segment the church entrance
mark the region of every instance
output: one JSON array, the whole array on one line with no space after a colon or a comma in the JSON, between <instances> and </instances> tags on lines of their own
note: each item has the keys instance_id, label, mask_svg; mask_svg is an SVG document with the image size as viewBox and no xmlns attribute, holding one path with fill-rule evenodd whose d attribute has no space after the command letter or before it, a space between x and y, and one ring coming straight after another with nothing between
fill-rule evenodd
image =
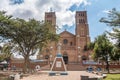
<instances>
[{"instance_id":1,"label":"church entrance","mask_svg":"<svg viewBox=\"0 0 120 80\"><path fill-rule=\"evenodd\" d=\"M87 58L84 54L82 57L82 60L87 60Z\"/></svg>"},{"instance_id":2,"label":"church entrance","mask_svg":"<svg viewBox=\"0 0 120 80\"><path fill-rule=\"evenodd\" d=\"M66 54L63 55L63 59L66 65L67 63L68 65L68 55Z\"/></svg>"}]
</instances>

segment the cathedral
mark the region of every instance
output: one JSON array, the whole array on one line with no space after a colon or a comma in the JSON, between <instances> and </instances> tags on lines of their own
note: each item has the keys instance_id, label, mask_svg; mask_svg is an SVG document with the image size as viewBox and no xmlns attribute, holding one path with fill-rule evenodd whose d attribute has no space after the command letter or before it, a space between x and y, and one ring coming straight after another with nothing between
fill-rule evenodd
<instances>
[{"instance_id":1,"label":"cathedral","mask_svg":"<svg viewBox=\"0 0 120 80\"><path fill-rule=\"evenodd\" d=\"M65 64L72 63L80 63L84 60L88 60L89 59L89 55L90 55L88 51L86 51L86 46L89 42L90 44L89 28L87 17L87 11L76 11L75 18L75 23L76 27L75 30L75 34L72 34L72 33L65 30L59 34L60 36L59 42L61 43L61 53L63 57ZM57 44L59 43L51 42L49 44L41 53L37 55L37 59L48 60L50 62L52 62L54 59L57 53ZM50 22L54 27L53 32L57 33L56 32L56 16L55 12L45 12L45 20L46 22Z\"/></svg>"}]
</instances>

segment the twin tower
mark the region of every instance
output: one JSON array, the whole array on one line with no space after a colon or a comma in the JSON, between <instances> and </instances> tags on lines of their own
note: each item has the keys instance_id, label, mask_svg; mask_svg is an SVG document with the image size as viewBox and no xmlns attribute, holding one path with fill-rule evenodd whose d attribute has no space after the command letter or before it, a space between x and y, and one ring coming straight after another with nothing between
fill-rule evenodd
<instances>
[{"instance_id":1,"label":"twin tower","mask_svg":"<svg viewBox=\"0 0 120 80\"><path fill-rule=\"evenodd\" d=\"M60 37L59 41L62 45L61 53L66 64L70 62L82 62L80 61L89 59L89 51L88 53L85 49L87 44L90 42L89 31L87 16L87 12L85 11L76 11L75 18L75 22L76 26L75 30L75 34L73 34L68 31L66 31L66 30L60 33ZM49 44L47 48L45 48L47 49L43 51L42 57L38 56L39 60L40 58L44 59L48 59L49 61L53 61L55 57L57 52L57 47L56 49L57 44ZM54 27L53 32L56 33L56 16L55 12L45 12L45 22L47 22L51 23Z\"/></svg>"}]
</instances>

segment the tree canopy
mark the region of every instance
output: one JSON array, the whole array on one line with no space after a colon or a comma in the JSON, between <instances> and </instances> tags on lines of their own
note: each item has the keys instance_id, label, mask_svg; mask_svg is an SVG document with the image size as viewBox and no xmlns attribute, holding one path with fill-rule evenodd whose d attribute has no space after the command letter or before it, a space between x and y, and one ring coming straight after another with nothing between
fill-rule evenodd
<instances>
[{"instance_id":1,"label":"tree canopy","mask_svg":"<svg viewBox=\"0 0 120 80\"><path fill-rule=\"evenodd\" d=\"M108 17L102 17L100 20L100 22L106 23L108 26L117 27L119 27L120 29L120 12L118 11L114 8L113 9L108 11Z\"/></svg>"},{"instance_id":2,"label":"tree canopy","mask_svg":"<svg viewBox=\"0 0 120 80\"><path fill-rule=\"evenodd\" d=\"M53 26L50 24L43 22L38 21L34 19L30 19L27 21L23 19L18 18L14 18L11 16L5 15L5 12L0 12L0 37L2 40L3 41L12 42L10 43L14 44L14 48L17 52L18 53L22 55L24 57L25 63L24 69L26 70L29 66L29 58L30 56L35 54L36 53L38 49L40 49L46 45L50 40L55 41L57 41L59 37L56 33L53 33L51 29L52 29Z\"/></svg>"},{"instance_id":3,"label":"tree canopy","mask_svg":"<svg viewBox=\"0 0 120 80\"><path fill-rule=\"evenodd\" d=\"M112 27L113 31L112 32L108 32L107 30L107 32L111 37L112 41L113 39L115 43L114 55L114 59L117 60L119 60L119 57L117 56L120 56L120 11L118 11L114 8L108 12L108 17L102 17L100 20L100 22L107 24L107 25Z\"/></svg>"},{"instance_id":4,"label":"tree canopy","mask_svg":"<svg viewBox=\"0 0 120 80\"><path fill-rule=\"evenodd\" d=\"M1 47L0 52L0 61L2 61L6 60L8 63L10 60L10 58L12 54L12 52L15 52L11 50L14 50L12 49L12 45L11 45L8 43L7 43L2 46L4 47Z\"/></svg>"},{"instance_id":5,"label":"tree canopy","mask_svg":"<svg viewBox=\"0 0 120 80\"><path fill-rule=\"evenodd\" d=\"M115 49L114 46L110 41L107 35L105 33L96 37L94 42L91 42L91 43L87 45L87 49L90 50L92 50L92 56L95 61L101 61L99 62L103 61L106 62L107 65L106 68L109 74L109 63L107 63L111 60L115 60L115 56L114 53Z\"/></svg>"},{"instance_id":6,"label":"tree canopy","mask_svg":"<svg viewBox=\"0 0 120 80\"><path fill-rule=\"evenodd\" d=\"M105 60L106 59L105 56L110 55L108 56L112 56L113 51L112 53L113 47L113 45L112 44L107 37L106 34L105 34L98 36L95 40L95 44L93 49L94 53L93 56L94 54L94 59L100 59Z\"/></svg>"}]
</instances>

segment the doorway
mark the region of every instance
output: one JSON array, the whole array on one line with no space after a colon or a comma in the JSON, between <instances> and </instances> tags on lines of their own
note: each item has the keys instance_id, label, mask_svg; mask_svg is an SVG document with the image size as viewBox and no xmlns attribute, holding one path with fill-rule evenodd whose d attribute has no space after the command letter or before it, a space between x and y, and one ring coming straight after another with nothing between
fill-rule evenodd
<instances>
[{"instance_id":1,"label":"doorway","mask_svg":"<svg viewBox=\"0 0 120 80\"><path fill-rule=\"evenodd\" d=\"M87 58L84 54L82 57L82 60L87 60Z\"/></svg>"},{"instance_id":2,"label":"doorway","mask_svg":"<svg viewBox=\"0 0 120 80\"><path fill-rule=\"evenodd\" d=\"M66 65L67 63L68 65L68 55L66 54L63 55L63 59Z\"/></svg>"}]
</instances>

